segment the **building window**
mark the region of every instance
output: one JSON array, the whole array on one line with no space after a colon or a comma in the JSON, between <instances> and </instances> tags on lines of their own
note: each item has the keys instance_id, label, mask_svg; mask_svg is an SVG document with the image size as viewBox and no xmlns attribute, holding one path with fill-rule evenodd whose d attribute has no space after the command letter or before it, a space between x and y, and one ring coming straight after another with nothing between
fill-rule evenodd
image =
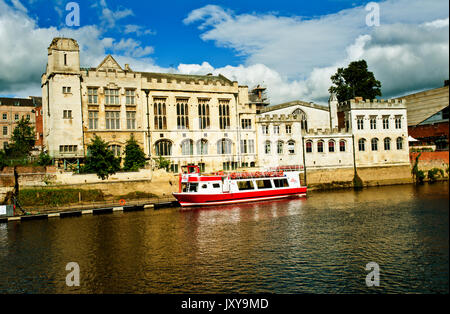
<instances>
[{"instance_id":1,"label":"building window","mask_svg":"<svg viewBox=\"0 0 450 314\"><path fill-rule=\"evenodd\" d=\"M105 104L108 105L118 105L120 104L119 99L119 90L117 89L108 89L106 88L104 89L105 93Z\"/></svg>"},{"instance_id":2,"label":"building window","mask_svg":"<svg viewBox=\"0 0 450 314\"><path fill-rule=\"evenodd\" d=\"M323 152L323 149L324 143L321 139L319 142L318 140L317 147L317 151L321 153Z\"/></svg>"},{"instance_id":3,"label":"building window","mask_svg":"<svg viewBox=\"0 0 450 314\"><path fill-rule=\"evenodd\" d=\"M135 105L135 90L129 89L127 89L126 92L126 105Z\"/></svg>"},{"instance_id":4,"label":"building window","mask_svg":"<svg viewBox=\"0 0 450 314\"><path fill-rule=\"evenodd\" d=\"M3 135L8 135L8 127L7 126L3 126Z\"/></svg>"},{"instance_id":5,"label":"building window","mask_svg":"<svg viewBox=\"0 0 450 314\"><path fill-rule=\"evenodd\" d=\"M72 110L63 110L63 119L72 119Z\"/></svg>"},{"instance_id":6,"label":"building window","mask_svg":"<svg viewBox=\"0 0 450 314\"><path fill-rule=\"evenodd\" d=\"M262 133L266 135L270 134L269 133L269 126L267 125L262 125Z\"/></svg>"},{"instance_id":7,"label":"building window","mask_svg":"<svg viewBox=\"0 0 450 314\"><path fill-rule=\"evenodd\" d=\"M60 145L59 148L60 153L72 153L77 151L77 145Z\"/></svg>"},{"instance_id":8,"label":"building window","mask_svg":"<svg viewBox=\"0 0 450 314\"><path fill-rule=\"evenodd\" d=\"M98 88L88 88L88 104L98 104Z\"/></svg>"},{"instance_id":9,"label":"building window","mask_svg":"<svg viewBox=\"0 0 450 314\"><path fill-rule=\"evenodd\" d=\"M265 154L270 154L271 150L271 145L270 141L266 141L265 144Z\"/></svg>"},{"instance_id":10,"label":"building window","mask_svg":"<svg viewBox=\"0 0 450 314\"><path fill-rule=\"evenodd\" d=\"M289 155L290 154L295 154L295 142L294 140L290 140L287 143L287 147Z\"/></svg>"},{"instance_id":11,"label":"building window","mask_svg":"<svg viewBox=\"0 0 450 314\"><path fill-rule=\"evenodd\" d=\"M343 140L342 139L339 143L340 148L340 152L345 152L346 150L346 142Z\"/></svg>"},{"instance_id":12,"label":"building window","mask_svg":"<svg viewBox=\"0 0 450 314\"><path fill-rule=\"evenodd\" d=\"M88 114L89 125L89 129L98 129L98 111L89 111Z\"/></svg>"},{"instance_id":13,"label":"building window","mask_svg":"<svg viewBox=\"0 0 450 314\"><path fill-rule=\"evenodd\" d=\"M274 134L279 134L279 129L280 131L279 125L274 125Z\"/></svg>"},{"instance_id":14,"label":"building window","mask_svg":"<svg viewBox=\"0 0 450 314\"><path fill-rule=\"evenodd\" d=\"M219 100L219 119L220 129L229 129L230 127L230 117L229 100Z\"/></svg>"},{"instance_id":15,"label":"building window","mask_svg":"<svg viewBox=\"0 0 450 314\"><path fill-rule=\"evenodd\" d=\"M241 125L242 129L251 129L251 119L241 119Z\"/></svg>"},{"instance_id":16,"label":"building window","mask_svg":"<svg viewBox=\"0 0 450 314\"><path fill-rule=\"evenodd\" d=\"M67 54L62 55L64 56L64 66L67 66Z\"/></svg>"},{"instance_id":17,"label":"building window","mask_svg":"<svg viewBox=\"0 0 450 314\"><path fill-rule=\"evenodd\" d=\"M240 146L241 152L242 154L246 154L249 153L248 144L248 140L245 139L240 141Z\"/></svg>"},{"instance_id":18,"label":"building window","mask_svg":"<svg viewBox=\"0 0 450 314\"><path fill-rule=\"evenodd\" d=\"M384 150L390 150L390 142L391 142L390 138L385 138L384 141Z\"/></svg>"},{"instance_id":19,"label":"building window","mask_svg":"<svg viewBox=\"0 0 450 314\"><path fill-rule=\"evenodd\" d=\"M136 112L134 111L128 111L126 112L127 124L127 129L136 129Z\"/></svg>"},{"instance_id":20,"label":"building window","mask_svg":"<svg viewBox=\"0 0 450 314\"><path fill-rule=\"evenodd\" d=\"M299 108L298 108L294 110L292 114L295 115L299 115L301 118L301 129L303 130L307 130L307 118L305 112Z\"/></svg>"},{"instance_id":21,"label":"building window","mask_svg":"<svg viewBox=\"0 0 450 314\"><path fill-rule=\"evenodd\" d=\"M105 113L106 125L106 129L120 129L120 112L118 111L106 111Z\"/></svg>"},{"instance_id":22,"label":"building window","mask_svg":"<svg viewBox=\"0 0 450 314\"><path fill-rule=\"evenodd\" d=\"M306 144L306 153L312 153L312 141L307 141Z\"/></svg>"},{"instance_id":23,"label":"building window","mask_svg":"<svg viewBox=\"0 0 450 314\"><path fill-rule=\"evenodd\" d=\"M255 140L251 139L249 140L248 141L248 153L250 154L254 154L255 150L255 146L254 141Z\"/></svg>"},{"instance_id":24,"label":"building window","mask_svg":"<svg viewBox=\"0 0 450 314\"><path fill-rule=\"evenodd\" d=\"M371 147L372 151L377 151L378 149L378 140L377 138L373 138L371 141Z\"/></svg>"},{"instance_id":25,"label":"building window","mask_svg":"<svg viewBox=\"0 0 450 314\"><path fill-rule=\"evenodd\" d=\"M383 129L389 129L389 116L383 116Z\"/></svg>"},{"instance_id":26,"label":"building window","mask_svg":"<svg viewBox=\"0 0 450 314\"><path fill-rule=\"evenodd\" d=\"M231 140L227 139L223 138L225 139L220 139L217 143L217 153L220 154L231 154L232 143Z\"/></svg>"},{"instance_id":27,"label":"building window","mask_svg":"<svg viewBox=\"0 0 450 314\"><path fill-rule=\"evenodd\" d=\"M359 151L365 151L365 141L367 140L363 139L359 139L358 142L358 147Z\"/></svg>"},{"instance_id":28,"label":"building window","mask_svg":"<svg viewBox=\"0 0 450 314\"><path fill-rule=\"evenodd\" d=\"M176 109L177 107L177 128L180 129L189 129L189 117L187 100L178 99L177 102Z\"/></svg>"},{"instance_id":29,"label":"building window","mask_svg":"<svg viewBox=\"0 0 450 314\"><path fill-rule=\"evenodd\" d=\"M3 113L2 116L3 120L7 120L7 113Z\"/></svg>"},{"instance_id":30,"label":"building window","mask_svg":"<svg viewBox=\"0 0 450 314\"><path fill-rule=\"evenodd\" d=\"M183 140L181 144L182 151L182 155L193 155L193 141L190 139L185 139L187 140Z\"/></svg>"},{"instance_id":31,"label":"building window","mask_svg":"<svg viewBox=\"0 0 450 314\"><path fill-rule=\"evenodd\" d=\"M370 129L374 130L374 129L378 128L376 126L376 117L372 116L370 118Z\"/></svg>"},{"instance_id":32,"label":"building window","mask_svg":"<svg viewBox=\"0 0 450 314\"><path fill-rule=\"evenodd\" d=\"M112 145L108 146L108 149L113 152L114 156L116 157L120 157L121 155L121 147L118 145Z\"/></svg>"},{"instance_id":33,"label":"building window","mask_svg":"<svg viewBox=\"0 0 450 314\"><path fill-rule=\"evenodd\" d=\"M167 129L166 114L166 106L165 102L166 100L165 98L162 98L158 99L154 99L154 125L155 129Z\"/></svg>"},{"instance_id":34,"label":"building window","mask_svg":"<svg viewBox=\"0 0 450 314\"><path fill-rule=\"evenodd\" d=\"M197 154L200 155L207 155L208 153L208 141L206 139L202 139L197 142Z\"/></svg>"},{"instance_id":35,"label":"building window","mask_svg":"<svg viewBox=\"0 0 450 314\"><path fill-rule=\"evenodd\" d=\"M292 126L291 125L287 125L285 126L286 132L286 134L291 134L292 132Z\"/></svg>"},{"instance_id":36,"label":"building window","mask_svg":"<svg viewBox=\"0 0 450 314\"><path fill-rule=\"evenodd\" d=\"M71 93L71 87L63 87L63 93L67 94L65 93Z\"/></svg>"},{"instance_id":37,"label":"building window","mask_svg":"<svg viewBox=\"0 0 450 314\"><path fill-rule=\"evenodd\" d=\"M209 100L205 99L199 99L198 109L199 123L199 128L202 129L206 129L210 127L210 114L209 103L208 105Z\"/></svg>"},{"instance_id":38,"label":"building window","mask_svg":"<svg viewBox=\"0 0 450 314\"><path fill-rule=\"evenodd\" d=\"M15 114L14 117L14 118L16 121L19 120L19 114Z\"/></svg>"},{"instance_id":39,"label":"building window","mask_svg":"<svg viewBox=\"0 0 450 314\"><path fill-rule=\"evenodd\" d=\"M3 142L3 149L6 150L8 146L8 142Z\"/></svg>"},{"instance_id":40,"label":"building window","mask_svg":"<svg viewBox=\"0 0 450 314\"><path fill-rule=\"evenodd\" d=\"M397 150L402 150L403 148L403 139L402 137L398 137L396 140Z\"/></svg>"},{"instance_id":41,"label":"building window","mask_svg":"<svg viewBox=\"0 0 450 314\"><path fill-rule=\"evenodd\" d=\"M334 140L330 140L328 143L328 148L329 152L334 152L335 150L335 144Z\"/></svg>"},{"instance_id":42,"label":"building window","mask_svg":"<svg viewBox=\"0 0 450 314\"><path fill-rule=\"evenodd\" d=\"M277 154L283 154L283 145L284 145L283 141L277 141Z\"/></svg>"},{"instance_id":43,"label":"building window","mask_svg":"<svg viewBox=\"0 0 450 314\"><path fill-rule=\"evenodd\" d=\"M358 116L357 119L357 129L359 130L363 130L364 128L364 117L362 116Z\"/></svg>"},{"instance_id":44,"label":"building window","mask_svg":"<svg viewBox=\"0 0 450 314\"><path fill-rule=\"evenodd\" d=\"M402 127L401 120L401 116L396 116L395 119L395 128L397 129L401 129Z\"/></svg>"},{"instance_id":45,"label":"building window","mask_svg":"<svg viewBox=\"0 0 450 314\"><path fill-rule=\"evenodd\" d=\"M159 156L170 156L172 152L172 143L168 140L160 140L155 143L156 155Z\"/></svg>"}]
</instances>

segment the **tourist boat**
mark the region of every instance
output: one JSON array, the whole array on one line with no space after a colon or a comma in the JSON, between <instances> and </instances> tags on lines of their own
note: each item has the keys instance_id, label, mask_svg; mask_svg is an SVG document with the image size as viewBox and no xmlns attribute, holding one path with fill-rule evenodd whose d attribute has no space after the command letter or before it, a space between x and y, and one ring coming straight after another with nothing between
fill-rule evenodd
<instances>
[{"instance_id":1,"label":"tourist boat","mask_svg":"<svg viewBox=\"0 0 450 314\"><path fill-rule=\"evenodd\" d=\"M234 172L228 173L220 172L209 174L201 174L198 166L194 165L182 166L183 173L180 173L179 180L179 193L172 193L182 207L193 206L216 205L267 200L294 197L299 197L306 196L306 186L301 186L300 178L300 174L303 170L302 166L297 166L279 167L260 172Z\"/></svg>"}]
</instances>

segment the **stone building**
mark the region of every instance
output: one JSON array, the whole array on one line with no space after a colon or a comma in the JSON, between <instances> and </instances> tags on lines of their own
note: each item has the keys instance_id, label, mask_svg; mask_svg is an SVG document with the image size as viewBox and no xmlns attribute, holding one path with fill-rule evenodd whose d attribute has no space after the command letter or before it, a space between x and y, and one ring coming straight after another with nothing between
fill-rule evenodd
<instances>
[{"instance_id":1,"label":"stone building","mask_svg":"<svg viewBox=\"0 0 450 314\"><path fill-rule=\"evenodd\" d=\"M0 149L3 149L10 143L13 132L18 123L22 118L29 119L31 125L35 128L36 136L36 152L41 148L40 133L36 130L42 126L36 122L36 115L40 105L41 100L40 97L30 97L28 98L0 98L0 142L1 146Z\"/></svg>"},{"instance_id":2,"label":"stone building","mask_svg":"<svg viewBox=\"0 0 450 314\"><path fill-rule=\"evenodd\" d=\"M241 165L255 166L257 161L255 121L256 109L260 107L257 101L250 104L248 86L241 86L221 75L188 75L164 73L134 72L127 64L122 68L110 54L96 67L80 68L79 47L75 40L67 38L54 38L48 49L48 62L46 71L42 76L42 92L44 131L44 144L50 155L60 161L79 162L85 155L90 140L96 135L109 142L109 147L118 156L122 156L128 139L133 135L148 156L152 158L163 156L171 161L171 171L178 172L181 165L192 163L199 164L202 170L210 171L234 169Z\"/></svg>"}]
</instances>

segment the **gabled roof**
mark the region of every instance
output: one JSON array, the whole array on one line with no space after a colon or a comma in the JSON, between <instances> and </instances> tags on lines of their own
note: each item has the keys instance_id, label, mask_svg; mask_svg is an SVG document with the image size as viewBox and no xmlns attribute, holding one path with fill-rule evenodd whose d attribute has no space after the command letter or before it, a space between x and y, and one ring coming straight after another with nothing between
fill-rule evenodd
<instances>
[{"instance_id":1,"label":"gabled roof","mask_svg":"<svg viewBox=\"0 0 450 314\"><path fill-rule=\"evenodd\" d=\"M105 70L106 71L110 69L116 70L123 71L123 70L119 64L111 55L107 55L105 58L96 69L97 71L101 70Z\"/></svg>"},{"instance_id":2,"label":"gabled roof","mask_svg":"<svg viewBox=\"0 0 450 314\"><path fill-rule=\"evenodd\" d=\"M12 98L0 97L0 106L11 106L30 107L35 107L35 102L30 98Z\"/></svg>"},{"instance_id":3,"label":"gabled roof","mask_svg":"<svg viewBox=\"0 0 450 314\"><path fill-rule=\"evenodd\" d=\"M272 111L290 107L299 105L301 106L308 107L320 110L329 111L329 108L311 102L311 103L306 102L298 100L288 102L277 105L271 106L269 106L261 110L260 114Z\"/></svg>"}]
</instances>

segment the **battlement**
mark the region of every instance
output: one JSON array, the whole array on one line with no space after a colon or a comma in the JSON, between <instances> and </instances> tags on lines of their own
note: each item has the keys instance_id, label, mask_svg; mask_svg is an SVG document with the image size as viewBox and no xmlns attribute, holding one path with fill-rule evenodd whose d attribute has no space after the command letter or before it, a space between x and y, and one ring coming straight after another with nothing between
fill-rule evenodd
<instances>
[{"instance_id":1,"label":"battlement","mask_svg":"<svg viewBox=\"0 0 450 314\"><path fill-rule=\"evenodd\" d=\"M280 115L274 114L273 115L265 114L264 115L260 114L260 115L256 120L257 123L272 123L293 122L301 122L303 118L299 115L291 114L287 115L283 114Z\"/></svg>"},{"instance_id":2,"label":"battlement","mask_svg":"<svg viewBox=\"0 0 450 314\"><path fill-rule=\"evenodd\" d=\"M361 98L355 98L342 103L339 106L339 110L342 111L354 109L406 109L406 101L403 99L380 99L382 100L374 99L373 100L367 99L365 100Z\"/></svg>"},{"instance_id":3,"label":"battlement","mask_svg":"<svg viewBox=\"0 0 450 314\"><path fill-rule=\"evenodd\" d=\"M329 137L344 136L351 136L351 132L347 132L345 128L338 129L337 127L332 129L327 128L323 129L319 128L315 129L302 130L302 135L305 136L320 136L324 137L325 136Z\"/></svg>"}]
</instances>

